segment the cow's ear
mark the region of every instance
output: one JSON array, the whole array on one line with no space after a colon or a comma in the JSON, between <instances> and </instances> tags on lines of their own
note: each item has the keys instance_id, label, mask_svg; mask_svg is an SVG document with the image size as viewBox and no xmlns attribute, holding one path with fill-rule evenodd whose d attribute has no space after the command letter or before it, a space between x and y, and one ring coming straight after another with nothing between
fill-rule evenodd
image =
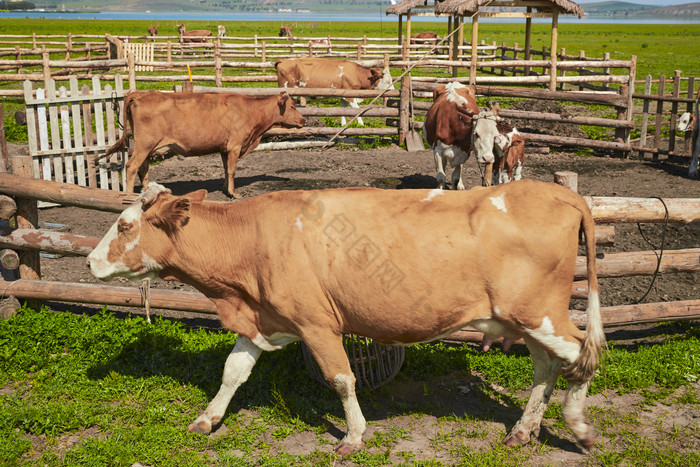
<instances>
[{"instance_id":1,"label":"cow's ear","mask_svg":"<svg viewBox=\"0 0 700 467\"><path fill-rule=\"evenodd\" d=\"M189 221L189 212L192 201L189 194L185 196L177 197L170 200L163 204L154 215L153 224L167 231L174 232Z\"/></svg>"},{"instance_id":2,"label":"cow's ear","mask_svg":"<svg viewBox=\"0 0 700 467\"><path fill-rule=\"evenodd\" d=\"M171 190L168 189L163 186L158 184L152 181L142 192L137 199L141 201L143 210L147 209L154 204L161 194L171 194Z\"/></svg>"},{"instance_id":3,"label":"cow's ear","mask_svg":"<svg viewBox=\"0 0 700 467\"><path fill-rule=\"evenodd\" d=\"M289 96L286 92L282 92L278 97L278 106L282 109L285 107L286 103L289 98Z\"/></svg>"},{"instance_id":4,"label":"cow's ear","mask_svg":"<svg viewBox=\"0 0 700 467\"><path fill-rule=\"evenodd\" d=\"M371 83L376 83L374 82L378 81L383 78L383 73L382 71L378 69L373 68L371 69L370 70L371 74L370 79L369 77Z\"/></svg>"},{"instance_id":5,"label":"cow's ear","mask_svg":"<svg viewBox=\"0 0 700 467\"><path fill-rule=\"evenodd\" d=\"M206 197L207 193L207 190L203 189L201 189L186 195L184 196L188 198L193 202L199 202L203 201Z\"/></svg>"},{"instance_id":6,"label":"cow's ear","mask_svg":"<svg viewBox=\"0 0 700 467\"><path fill-rule=\"evenodd\" d=\"M445 85L439 85L433 92L433 97L434 101L437 100L438 97L446 92L446 88Z\"/></svg>"}]
</instances>

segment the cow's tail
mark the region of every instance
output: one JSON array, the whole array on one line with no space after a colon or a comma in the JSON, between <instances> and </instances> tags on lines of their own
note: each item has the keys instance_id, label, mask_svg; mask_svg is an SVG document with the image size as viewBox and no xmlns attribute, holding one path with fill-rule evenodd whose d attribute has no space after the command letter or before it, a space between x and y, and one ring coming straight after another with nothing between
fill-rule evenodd
<instances>
[{"instance_id":1,"label":"cow's tail","mask_svg":"<svg viewBox=\"0 0 700 467\"><path fill-rule=\"evenodd\" d=\"M601 352L606 345L606 341L601 316L598 280L596 266L595 226L592 214L583 198L579 198L579 204L578 208L582 215L581 226L585 237L587 268L587 276L589 288L587 308L587 319L586 334L582 342L579 355L571 365L562 369L562 374L569 382L581 384L590 380L594 376L598 366Z\"/></svg>"},{"instance_id":2,"label":"cow's tail","mask_svg":"<svg viewBox=\"0 0 700 467\"><path fill-rule=\"evenodd\" d=\"M97 166L98 161L110 156L118 151L126 148L126 142L129 135L128 129L130 124L133 132L133 125L131 122L131 113L130 108L134 101L135 96L133 93L129 93L124 100L124 126L122 136L103 154L94 159Z\"/></svg>"}]
</instances>

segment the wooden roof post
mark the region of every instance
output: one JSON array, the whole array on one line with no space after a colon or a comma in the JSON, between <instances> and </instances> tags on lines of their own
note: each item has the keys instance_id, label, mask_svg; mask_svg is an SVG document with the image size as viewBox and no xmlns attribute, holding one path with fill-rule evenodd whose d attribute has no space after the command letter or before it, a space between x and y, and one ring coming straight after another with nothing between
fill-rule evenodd
<instances>
[{"instance_id":1,"label":"wooden roof post","mask_svg":"<svg viewBox=\"0 0 700 467\"><path fill-rule=\"evenodd\" d=\"M406 39L410 46L411 30L411 10L408 10L407 16L406 29ZM410 55L410 50L409 52L409 57Z\"/></svg>"},{"instance_id":2,"label":"wooden roof post","mask_svg":"<svg viewBox=\"0 0 700 467\"><path fill-rule=\"evenodd\" d=\"M550 78L549 91L556 91L557 67L557 47L558 25L558 11L555 10L552 17L551 47L550 52Z\"/></svg>"},{"instance_id":3,"label":"wooden roof post","mask_svg":"<svg viewBox=\"0 0 700 467\"><path fill-rule=\"evenodd\" d=\"M528 61L531 59L531 30L532 20L530 16L526 16L525 45L525 60ZM525 65L524 70L524 75L529 77L530 71L530 67ZM532 13L532 7L527 7L527 13Z\"/></svg>"},{"instance_id":4,"label":"wooden roof post","mask_svg":"<svg viewBox=\"0 0 700 467\"><path fill-rule=\"evenodd\" d=\"M470 77L469 81L471 85L476 85L477 56L478 56L477 50L478 40L478 19L479 15L477 13L472 19L472 26L471 49L471 58Z\"/></svg>"},{"instance_id":5,"label":"wooden roof post","mask_svg":"<svg viewBox=\"0 0 700 467\"><path fill-rule=\"evenodd\" d=\"M447 46L447 50L448 60L453 60L453 55L452 53L453 49L452 45L454 40L453 36L451 34L453 30L453 15L450 15L448 18L447 37L448 35ZM448 68L448 73L452 75L453 69L451 64Z\"/></svg>"},{"instance_id":6,"label":"wooden roof post","mask_svg":"<svg viewBox=\"0 0 700 467\"><path fill-rule=\"evenodd\" d=\"M403 28L402 24L403 20L403 14L399 14L398 23L398 37L399 45L403 45Z\"/></svg>"}]
</instances>

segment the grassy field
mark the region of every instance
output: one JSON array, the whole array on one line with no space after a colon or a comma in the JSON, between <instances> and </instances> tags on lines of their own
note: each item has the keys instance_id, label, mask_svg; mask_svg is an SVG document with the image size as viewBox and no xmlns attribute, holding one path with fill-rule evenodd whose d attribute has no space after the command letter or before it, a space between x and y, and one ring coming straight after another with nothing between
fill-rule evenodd
<instances>
[{"instance_id":1,"label":"grassy field","mask_svg":"<svg viewBox=\"0 0 700 467\"><path fill-rule=\"evenodd\" d=\"M313 446L328 446L328 420L343 420L341 405L335 394L310 378L296 344L262 356L248 382L241 387L223 421L228 428L214 437L193 434L184 429L217 391L224 362L236 339L234 334L187 328L180 323L157 318L152 326L139 317L120 319L104 311L92 317L23 309L9 320L0 320L0 465L130 465L136 462L152 466L215 465L332 465L340 460L334 454ZM488 384L472 395L486 405L505 404L515 414L521 401L514 394L532 383L532 363L524 347L505 353L495 351L484 353L469 345L426 344L408 347L405 366L396 381L375 392L360 393L360 403L368 413L371 427L374 413L390 421L407 416L418 424L433 413L443 414L460 386L480 373L487 381L507 388L497 393ZM683 336L672 325L662 324L651 332L657 343L636 345L634 350L612 343L602 372L594 379L591 393L642 391L641 409L672 404L684 410L697 410L700 401L692 385L700 371L700 327L682 324ZM521 465L547 451L547 441L537 441L522 449L505 449L483 428L495 414L474 417L460 412L442 415L438 422L442 428L434 443L462 465ZM627 448L602 449L591 454L590 463L603 465L698 465L699 453L669 449L667 443L650 444L628 427L639 423L613 410L590 414L604 427L604 435ZM348 459L356 465L387 465L398 456L408 465L414 464L410 455L394 450L398 442L416 436L411 430L378 428L366 440L369 447ZM304 435L312 449L307 454L295 455L285 452L283 441ZM561 406L554 402L544 417L556 421L554 438L567 432L561 421ZM698 429L677 428L669 435L678 438L698 436ZM416 387L421 395L406 400L405 387ZM442 460L432 459L415 465L446 465Z\"/></svg>"}]
</instances>

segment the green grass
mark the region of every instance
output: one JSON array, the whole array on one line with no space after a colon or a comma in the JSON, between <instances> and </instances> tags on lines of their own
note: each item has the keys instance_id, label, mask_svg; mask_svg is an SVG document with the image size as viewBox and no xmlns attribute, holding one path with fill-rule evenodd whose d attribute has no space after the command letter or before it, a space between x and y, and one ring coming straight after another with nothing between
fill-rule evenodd
<instances>
[{"instance_id":1,"label":"green grass","mask_svg":"<svg viewBox=\"0 0 700 467\"><path fill-rule=\"evenodd\" d=\"M308 465L337 463L336 456L318 449L335 440L327 438L328 420L343 421L344 417L337 395L309 378L297 345L263 355L249 379L238 391L223 421L229 430L213 438L192 434L185 430L218 390L225 359L235 342L235 334L187 328L180 323L157 318L152 326L139 317L119 319L105 311L92 316L23 309L15 316L0 322L0 458L11 464L76 465L197 465L248 464L265 461L265 465ZM488 406L494 398L516 415L522 402L512 396L487 389L468 396L458 396L457 389L475 373L513 392L531 385L532 367L528 353L521 347L507 353L495 351L484 353L469 345L455 346L436 343L408 347L406 362L396 381L373 393L358 394L366 415L387 419L412 413L411 426L421 427L425 416L445 411L445 397L478 397ZM697 410L699 397L691 385L700 373L700 328L688 322L683 334L665 336L665 324L657 327L662 343L640 345L633 350L613 344L605 359L605 369L594 381L591 392L641 393L643 405L678 404ZM483 424L492 417L490 408L481 416L452 415L440 418L434 448L459 460L460 465L518 465L548 446L538 442L525 450L504 450ZM656 454L669 463L698 459L696 454L644 443L635 427L639 424L632 415L592 409L596 427L608 438L619 440L620 448L603 450L598 456L599 462L635 464ZM413 430L405 427L382 427L366 439L368 448L352 456L351 460L362 465L387 465L395 455L410 463L411 453L393 452L398 442L414 438ZM316 440L307 455L289 455L275 445L301 433L311 433ZM546 416L554 422L554 431L565 437L567 431L560 419L560 406L554 402ZM697 435L697 429L675 428L667 432L668 442ZM412 387L417 388L409 401L403 392ZM470 447L477 441L488 444L488 449ZM430 462L419 465L441 465Z\"/></svg>"}]
</instances>

